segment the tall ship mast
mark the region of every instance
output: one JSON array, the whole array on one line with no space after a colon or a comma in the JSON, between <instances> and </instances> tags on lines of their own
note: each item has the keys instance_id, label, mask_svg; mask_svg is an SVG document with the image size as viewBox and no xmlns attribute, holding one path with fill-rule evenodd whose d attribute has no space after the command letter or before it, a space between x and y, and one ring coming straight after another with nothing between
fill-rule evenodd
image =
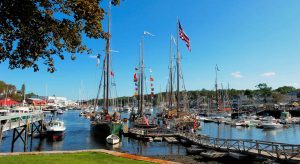
<instances>
[{"instance_id":1,"label":"tall ship mast","mask_svg":"<svg viewBox=\"0 0 300 164\"><path fill-rule=\"evenodd\" d=\"M171 108L173 105L173 69L172 54L172 44L173 38L171 34L170 36L170 59L169 70L170 68L169 75L169 79L170 77L169 82L170 82L169 87L170 87L169 90L170 88L169 101L169 107Z\"/></svg>"},{"instance_id":2,"label":"tall ship mast","mask_svg":"<svg viewBox=\"0 0 300 164\"><path fill-rule=\"evenodd\" d=\"M104 65L104 71L103 75L104 79L103 92L103 100L102 111L100 112L96 112L94 119L91 124L92 132L93 130L94 134L100 137L106 137L112 134L119 135L121 129L122 123L121 123L119 114L115 112L112 116L109 113L110 105L109 101L110 85L110 62L111 64L110 57L110 51L111 53L110 47L111 33L110 28L111 18L111 3L114 2L109 0L108 14L108 36L106 39L106 49L105 47L106 52L105 59L103 63ZM100 85L99 88L101 88Z\"/></svg>"}]
</instances>

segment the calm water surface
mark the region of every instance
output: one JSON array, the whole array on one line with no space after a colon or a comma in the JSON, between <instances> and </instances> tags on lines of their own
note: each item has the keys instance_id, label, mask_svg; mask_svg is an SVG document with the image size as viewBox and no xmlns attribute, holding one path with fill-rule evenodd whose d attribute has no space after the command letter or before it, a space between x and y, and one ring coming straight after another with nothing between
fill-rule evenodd
<instances>
[{"instance_id":1,"label":"calm water surface","mask_svg":"<svg viewBox=\"0 0 300 164\"><path fill-rule=\"evenodd\" d=\"M260 129L253 127L231 127L230 125L211 123L207 123L201 122L202 128L203 129L197 133L200 133L205 134L214 137L224 138L235 139L249 139L260 140L276 142L280 142L292 144L300 144L300 124L296 124L290 125L290 128L270 129L268 130Z\"/></svg>"},{"instance_id":2,"label":"calm water surface","mask_svg":"<svg viewBox=\"0 0 300 164\"><path fill-rule=\"evenodd\" d=\"M79 116L80 111L68 111L61 115L58 116L59 119L64 121L66 127L65 136L63 140L54 142L46 139L33 138L32 151L40 151L63 150L69 150L92 149L107 149L128 152L132 154L149 155L177 154L186 154L186 151L184 147L180 145L175 145L169 144L165 142L145 142L132 139L125 137L121 138L122 142L118 145L114 145L114 146L107 144L105 140L101 140L98 138L94 137L90 131L90 122L89 120ZM12 131L8 132L0 145L0 152L10 152L11 148L12 135ZM23 151L23 144L20 138L15 142L14 152ZM30 136L28 140L30 141ZM28 150L29 152L29 145Z\"/></svg>"},{"instance_id":3,"label":"calm water surface","mask_svg":"<svg viewBox=\"0 0 300 164\"><path fill-rule=\"evenodd\" d=\"M104 140L94 137L90 131L90 122L89 120L79 116L80 111L67 111L62 115L58 115L59 119L64 121L66 127L65 138L61 141L57 141L55 142L44 139L33 138L32 151L40 151L63 150L97 149L104 149L115 150L134 154L147 155L165 155L180 154L182 155L187 154L185 148L179 144L169 144L165 142L145 142L132 139L125 137L121 137L121 144L112 146L108 144ZM292 125L288 128L277 129L273 130L266 130L254 128L234 127L225 124L205 123L202 122L202 130L197 132L199 133L206 134L215 137L237 139L241 138L244 139L252 139L287 143L294 144L300 144L300 124ZM11 146L12 132L8 132L0 145L0 152L10 152ZM19 138L15 145L14 152L23 151L23 144ZM126 117L124 114L122 117ZM28 150L29 152L29 145Z\"/></svg>"}]
</instances>

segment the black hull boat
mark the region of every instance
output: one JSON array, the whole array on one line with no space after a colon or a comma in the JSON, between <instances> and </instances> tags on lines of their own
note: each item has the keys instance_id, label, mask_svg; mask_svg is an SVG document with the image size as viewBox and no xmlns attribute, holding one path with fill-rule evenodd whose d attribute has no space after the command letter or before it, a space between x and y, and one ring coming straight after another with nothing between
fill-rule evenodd
<instances>
[{"instance_id":1,"label":"black hull boat","mask_svg":"<svg viewBox=\"0 0 300 164\"><path fill-rule=\"evenodd\" d=\"M110 135L110 126L109 122L96 122L98 123L93 123L92 122L91 127L93 134L94 135L101 138L105 138Z\"/></svg>"}]
</instances>

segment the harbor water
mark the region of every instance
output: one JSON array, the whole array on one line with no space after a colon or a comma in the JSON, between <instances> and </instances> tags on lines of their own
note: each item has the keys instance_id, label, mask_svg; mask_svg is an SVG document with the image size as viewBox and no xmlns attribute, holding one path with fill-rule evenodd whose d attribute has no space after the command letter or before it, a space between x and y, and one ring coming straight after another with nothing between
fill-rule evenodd
<instances>
[{"instance_id":1,"label":"harbor water","mask_svg":"<svg viewBox=\"0 0 300 164\"><path fill-rule=\"evenodd\" d=\"M185 155L186 151L185 147L179 144L170 144L166 142L146 142L126 137L121 137L121 143L113 146L98 138L93 135L90 130L90 120L79 116L80 111L75 111L71 110L66 112L62 115L58 115L58 119L65 121L66 130L64 139L60 141L51 141L45 138L46 139L33 138L32 151L41 151L64 150L98 149L106 149L113 150L146 156L165 155ZM202 129L196 132L214 137L233 139L248 139L269 141L296 144L300 144L300 124L293 124L288 128L284 128L268 130L260 129L253 127L233 127L229 125L213 123L207 123L201 122ZM12 131L6 132L6 134L0 145L0 152L10 152L11 149ZM15 142L14 152L23 152L23 144L20 138ZM29 137L28 147L28 151L30 151L30 139ZM127 117L123 113L122 117Z\"/></svg>"},{"instance_id":2,"label":"harbor water","mask_svg":"<svg viewBox=\"0 0 300 164\"><path fill-rule=\"evenodd\" d=\"M64 121L66 127L65 136L63 140L59 141L51 141L45 138L46 139L33 138L32 151L41 151L64 150L71 150L94 149L106 149L119 151L123 152L127 152L133 154L137 154L146 156L157 155L183 155L187 153L184 147L180 145L175 145L169 144L165 142L145 142L133 139L126 137L122 137L120 144L114 145L107 144L105 140L101 140L93 135L90 130L90 120L79 116L80 111L70 110L63 114L58 116L59 119ZM12 131L9 131L5 136L5 137L0 145L0 152L10 152L11 149ZM20 138L15 142L14 151L16 152L23 152L23 144ZM30 151L30 139L29 137L28 147L28 151Z\"/></svg>"},{"instance_id":3,"label":"harbor water","mask_svg":"<svg viewBox=\"0 0 300 164\"><path fill-rule=\"evenodd\" d=\"M223 124L211 123L207 123L201 122L202 129L197 133L199 133L211 136L211 137L215 137L227 139L244 139L261 140L266 141L277 142L293 144L300 144L300 124L291 124L288 128L268 129L261 129L254 127L244 127L240 126L232 127L231 125Z\"/></svg>"}]
</instances>

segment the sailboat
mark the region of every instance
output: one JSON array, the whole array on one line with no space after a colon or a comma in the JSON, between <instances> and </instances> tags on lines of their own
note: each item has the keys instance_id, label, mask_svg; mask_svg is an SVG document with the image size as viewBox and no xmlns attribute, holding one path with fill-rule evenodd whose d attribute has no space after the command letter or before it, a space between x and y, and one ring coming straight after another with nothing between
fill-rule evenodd
<instances>
[{"instance_id":1,"label":"sailboat","mask_svg":"<svg viewBox=\"0 0 300 164\"><path fill-rule=\"evenodd\" d=\"M106 55L103 64L103 70L100 82L96 99L94 103L94 111L95 115L91 124L91 128L94 134L102 138L107 138L108 136L112 134L119 135L121 130L122 124L121 120L120 119L120 115L116 112L114 112L112 116L108 112L110 108L109 98L110 92L110 80L111 76L110 65L110 36L111 38L110 31L110 16L111 4L109 0L108 19L108 37L106 40ZM101 88L102 81L104 78L103 93L103 101L102 110L103 111L99 112L96 111L98 102L98 98Z\"/></svg>"},{"instance_id":2,"label":"sailboat","mask_svg":"<svg viewBox=\"0 0 300 164\"><path fill-rule=\"evenodd\" d=\"M144 37L142 37L142 40L140 44L139 63L139 64L138 68L134 69L137 71L134 75L134 80L136 88L136 91L135 95L137 98L137 107L133 106L133 110L131 114L131 119L134 123L135 128L156 128L157 124L153 122L151 124L149 117L146 116L146 108L144 104L146 104L144 100L144 91L145 85L144 81L147 79L145 79L144 64ZM153 90L154 92L153 85L151 85L151 86L151 97L152 99L154 95ZM144 31L144 35L149 35L153 36L152 34L146 31ZM150 82L153 82L153 78L150 74ZM134 109L137 109L137 113L134 112ZM151 108L147 109L151 110L152 106Z\"/></svg>"},{"instance_id":3,"label":"sailboat","mask_svg":"<svg viewBox=\"0 0 300 164\"><path fill-rule=\"evenodd\" d=\"M180 91L180 87L184 82L181 83L180 81L183 80L182 72L180 64L181 60L179 49L179 45L178 43L179 37L184 41L189 51L191 50L190 47L190 41L188 37L185 33L178 19L177 21L177 38L175 43L175 39L174 39L171 34L170 41L170 60L169 87L169 105L167 106L168 110L166 112L167 118L171 118L167 121L171 124L176 126L177 128L182 129L189 130L194 127L194 124L198 124L197 122L195 123L194 118L192 114L188 112L188 105L187 96L184 92ZM173 41L176 46L176 76L176 87L175 98L175 102L173 102L173 73L172 52L172 43Z\"/></svg>"}]
</instances>

